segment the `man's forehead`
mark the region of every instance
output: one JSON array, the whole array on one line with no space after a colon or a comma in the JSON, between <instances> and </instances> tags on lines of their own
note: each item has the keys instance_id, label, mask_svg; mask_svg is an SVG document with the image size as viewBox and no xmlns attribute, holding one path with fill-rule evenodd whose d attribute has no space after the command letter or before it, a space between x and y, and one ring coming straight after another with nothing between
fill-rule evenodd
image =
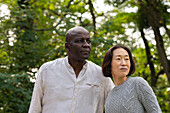
<instances>
[{"instance_id":1,"label":"man's forehead","mask_svg":"<svg viewBox=\"0 0 170 113\"><path fill-rule=\"evenodd\" d=\"M70 33L69 32L69 37L72 38L90 38L90 36L89 32L75 31Z\"/></svg>"},{"instance_id":2,"label":"man's forehead","mask_svg":"<svg viewBox=\"0 0 170 113\"><path fill-rule=\"evenodd\" d=\"M75 32L73 31L77 32L84 31L84 32L88 32L85 28L81 27L73 27L75 28L71 28L71 29L67 31L70 32Z\"/></svg>"},{"instance_id":3,"label":"man's forehead","mask_svg":"<svg viewBox=\"0 0 170 113\"><path fill-rule=\"evenodd\" d=\"M69 38L71 39L91 39L90 35L88 34L84 34L78 33L80 34L73 35Z\"/></svg>"},{"instance_id":4,"label":"man's forehead","mask_svg":"<svg viewBox=\"0 0 170 113\"><path fill-rule=\"evenodd\" d=\"M90 34L89 33L85 28L81 27L73 27L75 28L71 28L70 31L69 29L66 35L66 41L69 41L73 39L82 38L90 38Z\"/></svg>"},{"instance_id":5,"label":"man's forehead","mask_svg":"<svg viewBox=\"0 0 170 113\"><path fill-rule=\"evenodd\" d=\"M67 32L71 35L74 36L75 36L79 34L84 35L82 34L86 35L89 35L89 32L87 30L81 29L76 29L78 30L74 29L70 31Z\"/></svg>"}]
</instances>

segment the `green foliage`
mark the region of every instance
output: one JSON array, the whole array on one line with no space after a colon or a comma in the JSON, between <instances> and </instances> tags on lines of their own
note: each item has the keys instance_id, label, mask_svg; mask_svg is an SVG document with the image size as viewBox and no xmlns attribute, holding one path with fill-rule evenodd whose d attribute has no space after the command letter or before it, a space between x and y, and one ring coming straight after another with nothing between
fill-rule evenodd
<instances>
[{"instance_id":1,"label":"green foliage","mask_svg":"<svg viewBox=\"0 0 170 113\"><path fill-rule=\"evenodd\" d=\"M170 91L167 91L167 89L169 86L169 84L167 78L165 74L161 74L161 76L160 74L157 82L157 86L152 88L154 89L154 91L156 95L160 106L163 113L168 113L170 111L169 107L170 103L169 95L170 97ZM136 70L135 74L132 76L140 76L147 80L150 85L151 85L151 79L149 65L147 64L147 60L145 56L146 56L145 50L143 48L140 48L133 50L133 54L135 59L137 69ZM154 59L152 59L154 63L157 67L155 67L156 73L160 73L158 72L163 68L160 66L160 62L158 62L158 60L155 56L155 50L151 52L153 53L151 54L154 54L152 58Z\"/></svg>"},{"instance_id":2,"label":"green foliage","mask_svg":"<svg viewBox=\"0 0 170 113\"><path fill-rule=\"evenodd\" d=\"M28 110L31 98L33 86L33 84L34 83L30 82L30 78L32 78L32 76L25 73L15 74L6 74L0 73L0 106L0 112L3 113L24 113L28 112Z\"/></svg>"},{"instance_id":3,"label":"green foliage","mask_svg":"<svg viewBox=\"0 0 170 113\"><path fill-rule=\"evenodd\" d=\"M169 99L170 95L170 90L167 89L169 86L167 78L165 74L160 76L159 75L158 84L162 84L160 85L159 85L155 88L154 89L155 93L157 96L158 101L160 106L163 113L169 113L170 111L170 97Z\"/></svg>"},{"instance_id":4,"label":"green foliage","mask_svg":"<svg viewBox=\"0 0 170 113\"><path fill-rule=\"evenodd\" d=\"M0 5L5 4L7 5L10 11L10 15L5 15L0 18L0 73L0 108L0 112L19 113L27 112L31 97L31 93L33 88L33 84L29 79L33 77L27 73L31 73L34 68L38 69L43 63L57 58L66 56L66 52L64 48L65 34L68 29L75 26L82 26L90 31L92 38L92 47L91 54L89 59L99 65L101 65L106 51L112 46L116 44L122 44L128 46L132 49L137 68L134 76L141 76L151 83L150 70L147 60L145 48L140 45L139 42L140 37L133 37L127 34L127 30L131 29L133 33L143 28L146 30L151 31L151 29L146 18L142 11L135 0L123 0L119 1L115 0L105 0L105 3L115 7L112 10L105 13L101 12L97 12L94 8L94 14L96 20L100 17L104 18L101 22L97 23L100 27L96 27L96 32L94 32L93 19L86 16L91 13L89 7L88 0L74 0L70 2L70 0L41 0L37 1L31 0L17 0L0 0ZM154 89L163 112L169 112L170 104L169 96L170 91L167 93L168 82L164 74L160 74L155 88ZM156 45L151 42L153 39L148 40L152 55L151 62L152 60L157 74L163 69L159 60ZM161 11L163 15L162 17L166 22L167 26L170 24L169 17L167 10L168 6L164 4L161 4ZM165 32L163 38L166 51L170 45L169 38ZM131 8L138 7L138 12L126 12L124 8ZM111 16L114 12L115 16ZM93 5L95 0L92 0Z\"/></svg>"}]
</instances>

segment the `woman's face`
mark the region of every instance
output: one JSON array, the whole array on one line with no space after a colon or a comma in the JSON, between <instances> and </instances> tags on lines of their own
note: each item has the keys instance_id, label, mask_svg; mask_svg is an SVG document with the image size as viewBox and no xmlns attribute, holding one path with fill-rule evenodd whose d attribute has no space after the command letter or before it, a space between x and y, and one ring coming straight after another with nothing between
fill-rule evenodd
<instances>
[{"instance_id":1,"label":"woman's face","mask_svg":"<svg viewBox=\"0 0 170 113\"><path fill-rule=\"evenodd\" d=\"M112 76L113 78L117 77L115 78L119 77L118 78L126 77L128 74L130 70L130 66L131 66L129 55L127 51L125 49L121 48L118 48L113 51L113 55L111 65L111 70Z\"/></svg>"}]
</instances>

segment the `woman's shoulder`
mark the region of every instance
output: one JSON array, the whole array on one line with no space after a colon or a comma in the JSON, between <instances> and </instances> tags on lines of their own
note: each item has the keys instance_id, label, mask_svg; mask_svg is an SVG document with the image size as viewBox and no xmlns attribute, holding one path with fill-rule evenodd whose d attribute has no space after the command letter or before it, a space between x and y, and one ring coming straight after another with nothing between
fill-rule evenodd
<instances>
[{"instance_id":1,"label":"woman's shoulder","mask_svg":"<svg viewBox=\"0 0 170 113\"><path fill-rule=\"evenodd\" d=\"M135 79L137 87L140 89L143 89L148 90L148 87L150 90L150 85L149 84L144 78L140 77L133 77L133 79Z\"/></svg>"},{"instance_id":2,"label":"woman's shoulder","mask_svg":"<svg viewBox=\"0 0 170 113\"><path fill-rule=\"evenodd\" d=\"M149 84L148 83L144 78L140 77L130 77L132 82L133 80L134 82L137 86L148 86Z\"/></svg>"},{"instance_id":3,"label":"woman's shoulder","mask_svg":"<svg viewBox=\"0 0 170 113\"><path fill-rule=\"evenodd\" d=\"M139 82L146 82L146 80L144 78L140 77L131 77L131 79L136 81Z\"/></svg>"}]
</instances>

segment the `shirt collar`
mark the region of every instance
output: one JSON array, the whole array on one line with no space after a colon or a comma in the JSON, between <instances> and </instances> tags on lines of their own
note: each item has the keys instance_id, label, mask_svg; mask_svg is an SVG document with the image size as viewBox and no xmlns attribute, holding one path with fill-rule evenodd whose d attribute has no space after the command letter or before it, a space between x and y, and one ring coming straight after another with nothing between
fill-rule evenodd
<instances>
[{"instance_id":1,"label":"shirt collar","mask_svg":"<svg viewBox=\"0 0 170 113\"><path fill-rule=\"evenodd\" d=\"M66 66L69 68L74 68L69 64L68 57L69 56L66 56L65 59ZM87 69L88 62L89 61L85 60L86 63L83 65L83 69Z\"/></svg>"}]
</instances>

